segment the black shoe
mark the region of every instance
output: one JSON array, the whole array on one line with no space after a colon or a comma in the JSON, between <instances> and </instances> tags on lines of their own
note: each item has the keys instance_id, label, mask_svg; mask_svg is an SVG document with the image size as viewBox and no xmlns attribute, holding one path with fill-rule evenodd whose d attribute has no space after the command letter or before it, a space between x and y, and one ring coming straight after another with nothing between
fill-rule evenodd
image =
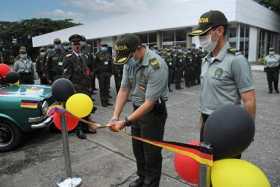
<instances>
[{"instance_id":1,"label":"black shoe","mask_svg":"<svg viewBox=\"0 0 280 187\"><path fill-rule=\"evenodd\" d=\"M140 187L159 187L160 181L159 179L156 179L152 180L144 180L144 182L142 186Z\"/></svg>"},{"instance_id":2,"label":"black shoe","mask_svg":"<svg viewBox=\"0 0 280 187\"><path fill-rule=\"evenodd\" d=\"M270 89L269 94L272 94L272 91Z\"/></svg>"},{"instance_id":3,"label":"black shoe","mask_svg":"<svg viewBox=\"0 0 280 187\"><path fill-rule=\"evenodd\" d=\"M77 128L76 133L77 137L80 139L86 139L87 137L85 133L82 131L84 130L78 129Z\"/></svg>"},{"instance_id":4,"label":"black shoe","mask_svg":"<svg viewBox=\"0 0 280 187\"><path fill-rule=\"evenodd\" d=\"M275 90L277 94L279 94L279 90Z\"/></svg>"},{"instance_id":5,"label":"black shoe","mask_svg":"<svg viewBox=\"0 0 280 187\"><path fill-rule=\"evenodd\" d=\"M129 187L142 187L142 186L144 182L144 178L140 177L138 178L129 184Z\"/></svg>"}]
</instances>

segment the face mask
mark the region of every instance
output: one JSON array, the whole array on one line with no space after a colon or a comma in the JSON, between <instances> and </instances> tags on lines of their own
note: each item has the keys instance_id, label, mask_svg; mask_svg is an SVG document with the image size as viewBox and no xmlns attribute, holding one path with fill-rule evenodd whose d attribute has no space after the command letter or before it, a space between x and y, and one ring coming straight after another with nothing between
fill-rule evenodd
<instances>
[{"instance_id":1,"label":"face mask","mask_svg":"<svg viewBox=\"0 0 280 187\"><path fill-rule=\"evenodd\" d=\"M57 49L55 50L60 49L60 45L56 45L58 44L54 45L54 49Z\"/></svg>"},{"instance_id":2,"label":"face mask","mask_svg":"<svg viewBox=\"0 0 280 187\"><path fill-rule=\"evenodd\" d=\"M211 36L211 34L207 34L209 35L201 36L199 38L200 44L202 48L209 52L211 52L215 49L217 45L217 41L212 41Z\"/></svg>"},{"instance_id":3,"label":"face mask","mask_svg":"<svg viewBox=\"0 0 280 187\"><path fill-rule=\"evenodd\" d=\"M40 52L40 54L41 56L45 56L46 53L44 52Z\"/></svg>"},{"instance_id":4,"label":"face mask","mask_svg":"<svg viewBox=\"0 0 280 187\"><path fill-rule=\"evenodd\" d=\"M24 59L27 58L27 54L20 54L20 58Z\"/></svg>"},{"instance_id":5,"label":"face mask","mask_svg":"<svg viewBox=\"0 0 280 187\"><path fill-rule=\"evenodd\" d=\"M274 51L270 51L269 54L270 55L274 55L276 53Z\"/></svg>"}]
</instances>

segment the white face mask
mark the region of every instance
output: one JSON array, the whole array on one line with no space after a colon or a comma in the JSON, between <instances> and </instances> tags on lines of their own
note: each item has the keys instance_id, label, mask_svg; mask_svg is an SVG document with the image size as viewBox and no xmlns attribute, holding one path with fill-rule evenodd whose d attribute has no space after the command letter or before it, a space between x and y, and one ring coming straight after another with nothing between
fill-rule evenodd
<instances>
[{"instance_id":1,"label":"white face mask","mask_svg":"<svg viewBox=\"0 0 280 187\"><path fill-rule=\"evenodd\" d=\"M212 38L210 34L207 35L203 36L201 36L199 37L200 45L202 48L209 52L211 52L215 49L217 45L217 41L212 41L212 39L210 38Z\"/></svg>"},{"instance_id":2,"label":"white face mask","mask_svg":"<svg viewBox=\"0 0 280 187\"><path fill-rule=\"evenodd\" d=\"M274 51L270 51L269 54L270 55L274 55L276 53Z\"/></svg>"},{"instance_id":3,"label":"white face mask","mask_svg":"<svg viewBox=\"0 0 280 187\"><path fill-rule=\"evenodd\" d=\"M27 58L27 54L20 54L20 58L25 59Z\"/></svg>"}]
</instances>

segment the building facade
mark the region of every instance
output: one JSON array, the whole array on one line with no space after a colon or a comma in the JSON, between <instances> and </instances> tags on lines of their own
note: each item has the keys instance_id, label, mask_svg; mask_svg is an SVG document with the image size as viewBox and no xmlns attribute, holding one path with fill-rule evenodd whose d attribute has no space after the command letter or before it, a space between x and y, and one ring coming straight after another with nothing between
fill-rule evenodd
<instances>
[{"instance_id":1,"label":"building facade","mask_svg":"<svg viewBox=\"0 0 280 187\"><path fill-rule=\"evenodd\" d=\"M156 46L159 48L174 45L178 45L189 48L194 44L198 47L199 45L198 38L191 38L187 36L195 26L201 14L210 10L219 10L224 12L229 21L228 34L229 41L232 47L236 48L246 56L250 62L254 63L260 58L267 54L270 47L274 47L276 52L280 53L280 16L252 0L206 0L200 1L194 0L190 0L183 3L175 5L172 7L161 7L142 14L132 15L125 15L106 20L102 20L96 23L79 26L39 36L33 38L33 46L36 47L51 44L54 38L60 38L65 41L71 34L78 33L84 35L87 39L91 41L93 48L97 49L104 44L112 46L119 35L126 33L138 33L143 42L150 46Z\"/></svg>"}]
</instances>

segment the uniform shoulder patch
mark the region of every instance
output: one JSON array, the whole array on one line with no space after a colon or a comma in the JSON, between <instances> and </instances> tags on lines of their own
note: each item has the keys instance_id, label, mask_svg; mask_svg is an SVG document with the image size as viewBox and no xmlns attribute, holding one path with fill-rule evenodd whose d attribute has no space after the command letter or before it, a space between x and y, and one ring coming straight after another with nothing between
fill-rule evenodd
<instances>
[{"instance_id":1,"label":"uniform shoulder patch","mask_svg":"<svg viewBox=\"0 0 280 187\"><path fill-rule=\"evenodd\" d=\"M66 54L65 57L67 58L72 56L72 53L68 53L70 54Z\"/></svg>"},{"instance_id":2,"label":"uniform shoulder patch","mask_svg":"<svg viewBox=\"0 0 280 187\"><path fill-rule=\"evenodd\" d=\"M236 56L241 54L241 52L235 48L229 48L228 51L228 53L235 55L236 55Z\"/></svg>"},{"instance_id":3,"label":"uniform shoulder patch","mask_svg":"<svg viewBox=\"0 0 280 187\"><path fill-rule=\"evenodd\" d=\"M149 63L152 67L152 68L156 70L160 68L160 64L159 60L155 58L151 58L149 61Z\"/></svg>"}]
</instances>

